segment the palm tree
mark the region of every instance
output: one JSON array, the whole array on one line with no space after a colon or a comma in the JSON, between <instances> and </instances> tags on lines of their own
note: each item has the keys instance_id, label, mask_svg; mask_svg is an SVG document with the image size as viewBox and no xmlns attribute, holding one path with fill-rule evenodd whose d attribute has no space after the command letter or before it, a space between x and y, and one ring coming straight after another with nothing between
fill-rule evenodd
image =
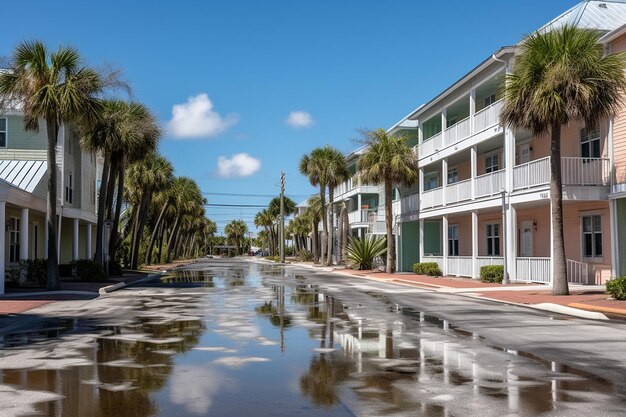
<instances>
[{"instance_id":1,"label":"palm tree","mask_svg":"<svg viewBox=\"0 0 626 417\"><path fill-rule=\"evenodd\" d=\"M357 167L362 179L365 183L384 185L385 212L387 245L387 252L386 273L395 273L395 242L393 238L393 215L392 211L393 187L400 185L411 186L417 179L417 173L418 167L417 158L412 149L408 144L406 136L391 136L383 129L379 129L363 132L365 142L367 147L365 152L358 160Z\"/></svg>"},{"instance_id":2,"label":"palm tree","mask_svg":"<svg viewBox=\"0 0 626 417\"><path fill-rule=\"evenodd\" d=\"M237 247L237 254L241 254L242 242L248 230L246 223L242 220L233 220L225 226L224 231L226 234L229 241L234 243Z\"/></svg>"},{"instance_id":3,"label":"palm tree","mask_svg":"<svg viewBox=\"0 0 626 417\"><path fill-rule=\"evenodd\" d=\"M319 196L313 196L307 200L308 206L305 211L305 215L310 222L312 231L311 234L311 240L313 256L314 263L320 263L320 250L318 241L319 229L319 223L323 216L322 211L322 205L321 200Z\"/></svg>"},{"instance_id":4,"label":"palm tree","mask_svg":"<svg viewBox=\"0 0 626 417\"><path fill-rule=\"evenodd\" d=\"M254 220L254 224L257 228L262 227L264 228L267 236L267 244L270 255L274 256L274 231L273 227L274 223L274 219L271 213L267 209L263 209L256 213Z\"/></svg>"},{"instance_id":5,"label":"palm tree","mask_svg":"<svg viewBox=\"0 0 626 417\"><path fill-rule=\"evenodd\" d=\"M588 128L594 128L602 119L615 115L621 103L626 86L624 71L625 62L623 54L604 56L602 46L598 43L599 32L566 25L553 31L541 31L528 36L523 42L512 73L506 75L503 87L504 104L500 119L503 125L528 129L535 135L549 134L551 143L551 174L550 189L551 211L553 223L553 284L552 295L569 295L567 279L563 232L561 153L560 149L561 127L572 120L582 120Z\"/></svg>"},{"instance_id":6,"label":"palm tree","mask_svg":"<svg viewBox=\"0 0 626 417\"><path fill-rule=\"evenodd\" d=\"M47 259L47 288L51 290L60 289L57 252L57 218L56 214L57 194L57 171L56 146L60 126L81 119L94 120L98 118L102 107L101 102L97 97L103 87L102 79L96 71L81 64L81 58L77 50L71 47L61 47L55 52L48 51L43 43L35 41L19 43L13 53L9 70L0 74L0 93L5 99L1 107L21 108L24 114L24 122L26 130L39 130L39 117L45 121L48 142L47 151L48 174L47 213L48 248Z\"/></svg>"},{"instance_id":7,"label":"palm tree","mask_svg":"<svg viewBox=\"0 0 626 417\"><path fill-rule=\"evenodd\" d=\"M329 266L332 262L333 228L331 223L329 233L329 219L332 223L333 210L332 205L334 191L334 187L349 177L349 173L344 155L339 151L331 146L327 145L321 148L316 148L311 151L310 155L305 154L300 160L299 169L302 175L308 176L311 185L315 186L319 185L320 191L320 198L322 206L322 222L323 226L322 239L322 252L321 261ZM325 194L328 186L329 194L329 211L327 212Z\"/></svg>"}]
</instances>

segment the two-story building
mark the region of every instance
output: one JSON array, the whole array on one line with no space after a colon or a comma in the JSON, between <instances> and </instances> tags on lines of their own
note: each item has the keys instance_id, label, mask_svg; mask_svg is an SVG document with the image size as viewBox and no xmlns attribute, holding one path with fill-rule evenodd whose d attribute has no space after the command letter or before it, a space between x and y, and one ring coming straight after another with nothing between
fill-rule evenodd
<instances>
[{"instance_id":1,"label":"two-story building","mask_svg":"<svg viewBox=\"0 0 626 417\"><path fill-rule=\"evenodd\" d=\"M0 254L5 253L0 258L0 293L4 293L6 271L19 268L19 260L47 257L46 205L48 174L46 124L40 119L38 132L24 130L24 117L19 109L0 113L0 225ZM58 246L59 263L68 263L72 260L92 257L92 250L95 246L95 236L91 227L96 224L97 164L95 155L81 148L76 134L70 126L64 126L60 129L57 147L58 186L57 190Z\"/></svg>"},{"instance_id":2,"label":"two-story building","mask_svg":"<svg viewBox=\"0 0 626 417\"><path fill-rule=\"evenodd\" d=\"M503 76L513 67L517 46L501 48L440 94L404 118L399 124L416 123L419 143L415 147L419 162L419 189L402 195L402 230L418 232L402 238L401 254L408 254L407 247L419 247L419 260L437 262L445 274L477 277L482 265L505 265L511 280L550 283L552 247L550 205L550 137L533 135L525 131L501 126L499 116L502 105L498 92ZM612 174L612 121L605 120L594 130L574 121L562 129L563 213L568 276L571 281L585 283L601 283L611 276L611 223L608 200ZM622 1L584 1L538 30L552 29L568 23L609 33L626 23L626 4Z\"/></svg>"}]
</instances>

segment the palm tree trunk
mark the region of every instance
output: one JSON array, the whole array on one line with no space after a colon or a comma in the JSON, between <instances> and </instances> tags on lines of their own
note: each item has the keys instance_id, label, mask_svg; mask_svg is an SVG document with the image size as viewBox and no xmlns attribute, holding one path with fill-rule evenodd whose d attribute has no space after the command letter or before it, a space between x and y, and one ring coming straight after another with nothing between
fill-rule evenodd
<instances>
[{"instance_id":1,"label":"palm tree trunk","mask_svg":"<svg viewBox=\"0 0 626 417\"><path fill-rule=\"evenodd\" d=\"M57 139L59 130L56 119L49 117L46 122L48 141L47 151L49 179L48 178L47 209L48 251L47 256L47 290L59 290L60 286L57 251L57 226L56 210L57 200L57 173L56 150Z\"/></svg>"},{"instance_id":2,"label":"palm tree trunk","mask_svg":"<svg viewBox=\"0 0 626 417\"><path fill-rule=\"evenodd\" d=\"M104 266L103 242L105 212L106 202L106 191L108 187L108 180L110 168L110 155L106 152L103 164L102 180L100 186L98 200L98 208L96 234L96 249L94 258L95 262L101 266Z\"/></svg>"},{"instance_id":3,"label":"palm tree trunk","mask_svg":"<svg viewBox=\"0 0 626 417\"><path fill-rule=\"evenodd\" d=\"M563 220L562 197L562 180L561 161L560 140L561 126L559 122L552 124L551 131L551 170L550 193L552 224L552 241L553 247L552 262L553 282L552 295L569 295L567 279L566 264L564 245Z\"/></svg>"},{"instance_id":4,"label":"palm tree trunk","mask_svg":"<svg viewBox=\"0 0 626 417\"><path fill-rule=\"evenodd\" d=\"M167 263L171 262L171 261L173 246L176 234L177 233L180 221L180 215L178 215L175 220L173 226L171 227L167 245L166 262Z\"/></svg>"},{"instance_id":5,"label":"palm tree trunk","mask_svg":"<svg viewBox=\"0 0 626 417\"><path fill-rule=\"evenodd\" d=\"M343 203L342 207L339 212L338 219L338 226L337 230L338 242L338 248L336 256L338 265L343 265L343 249L344 233L343 220L344 222L343 215Z\"/></svg>"},{"instance_id":6,"label":"palm tree trunk","mask_svg":"<svg viewBox=\"0 0 626 417\"><path fill-rule=\"evenodd\" d=\"M328 266L332 265L333 261L332 257L333 253L334 239L334 218L334 206L333 202L334 192L334 187L329 185L329 197L328 220L327 248L326 263L327 267Z\"/></svg>"},{"instance_id":7,"label":"palm tree trunk","mask_svg":"<svg viewBox=\"0 0 626 417\"><path fill-rule=\"evenodd\" d=\"M345 262L348 258L348 246L350 230L349 223L347 203L344 200L342 207L343 226L344 228L343 234L344 238L342 246L343 256Z\"/></svg>"},{"instance_id":8,"label":"palm tree trunk","mask_svg":"<svg viewBox=\"0 0 626 417\"><path fill-rule=\"evenodd\" d=\"M106 204L105 215L107 219L111 219L113 210L113 196L115 188L116 180L118 174L119 160L119 156L113 153L111 160L111 165L110 167L108 184L106 194Z\"/></svg>"},{"instance_id":9,"label":"palm tree trunk","mask_svg":"<svg viewBox=\"0 0 626 417\"><path fill-rule=\"evenodd\" d=\"M117 194L115 211L113 217L113 223L111 231L111 236L109 249L109 253L112 259L115 259L116 253L119 247L121 240L119 231L118 231L121 213L122 204L123 200L124 180L124 175L125 169L124 164L119 164L118 168L117 181Z\"/></svg>"},{"instance_id":10,"label":"palm tree trunk","mask_svg":"<svg viewBox=\"0 0 626 417\"><path fill-rule=\"evenodd\" d=\"M318 241L319 230L319 226L317 221L313 221L312 224L312 230L311 243L312 247L313 259L316 264L320 262L319 248Z\"/></svg>"},{"instance_id":11,"label":"palm tree trunk","mask_svg":"<svg viewBox=\"0 0 626 417\"><path fill-rule=\"evenodd\" d=\"M150 202L151 198L151 191L147 190L144 195L138 210L138 214L137 223L135 231L134 245L131 252L131 269L137 269L138 261L139 249L143 232L148 215L148 206Z\"/></svg>"},{"instance_id":12,"label":"palm tree trunk","mask_svg":"<svg viewBox=\"0 0 626 417\"><path fill-rule=\"evenodd\" d=\"M392 199L392 184L390 180L385 180L385 216L386 226L387 248L386 273L395 273L395 241L393 235L393 222Z\"/></svg>"},{"instance_id":13,"label":"palm tree trunk","mask_svg":"<svg viewBox=\"0 0 626 417\"><path fill-rule=\"evenodd\" d=\"M151 236L146 255L145 262L148 266L152 260L152 254L157 235L158 232L166 211L169 205L169 201L166 201L158 217Z\"/></svg>"},{"instance_id":14,"label":"palm tree trunk","mask_svg":"<svg viewBox=\"0 0 626 417\"><path fill-rule=\"evenodd\" d=\"M157 257L157 262L159 265L162 261L162 249L164 241L165 233L166 232L165 223L163 223L158 240L159 243Z\"/></svg>"},{"instance_id":15,"label":"palm tree trunk","mask_svg":"<svg viewBox=\"0 0 626 417\"><path fill-rule=\"evenodd\" d=\"M328 221L326 216L327 212L325 201L325 185L320 184L320 197L321 201L322 221L322 232L320 250L320 263L325 265L325 254L327 242L328 234Z\"/></svg>"}]
</instances>

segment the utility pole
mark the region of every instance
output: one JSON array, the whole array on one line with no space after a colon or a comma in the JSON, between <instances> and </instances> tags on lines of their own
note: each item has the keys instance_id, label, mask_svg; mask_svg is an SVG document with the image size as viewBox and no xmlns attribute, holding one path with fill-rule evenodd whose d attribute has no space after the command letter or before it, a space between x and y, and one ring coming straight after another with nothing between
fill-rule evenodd
<instances>
[{"instance_id":1,"label":"utility pole","mask_svg":"<svg viewBox=\"0 0 626 417\"><path fill-rule=\"evenodd\" d=\"M284 237L284 193L285 179L285 175L283 171L281 171L280 186L280 234L280 262L283 263L285 262L284 245L285 242Z\"/></svg>"}]
</instances>

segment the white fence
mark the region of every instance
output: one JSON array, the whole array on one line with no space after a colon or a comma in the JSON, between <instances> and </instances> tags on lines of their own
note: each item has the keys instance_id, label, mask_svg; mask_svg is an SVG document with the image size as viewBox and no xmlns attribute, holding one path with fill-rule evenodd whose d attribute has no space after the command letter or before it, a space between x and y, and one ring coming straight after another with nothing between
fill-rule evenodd
<instances>
[{"instance_id":1,"label":"white fence","mask_svg":"<svg viewBox=\"0 0 626 417\"><path fill-rule=\"evenodd\" d=\"M574 283L587 284L589 279L589 272L588 265L589 264L573 260L567 259L566 263L566 267L568 282Z\"/></svg>"},{"instance_id":2,"label":"white fence","mask_svg":"<svg viewBox=\"0 0 626 417\"><path fill-rule=\"evenodd\" d=\"M475 191L477 199L479 197L490 196L501 193L504 188L505 184L505 169L497 171L482 175L475 178L475 185L476 189Z\"/></svg>"},{"instance_id":3,"label":"white fence","mask_svg":"<svg viewBox=\"0 0 626 417\"><path fill-rule=\"evenodd\" d=\"M446 204L451 204L471 199L471 179L465 180L450 184L446 185Z\"/></svg>"},{"instance_id":4,"label":"white fence","mask_svg":"<svg viewBox=\"0 0 626 417\"><path fill-rule=\"evenodd\" d=\"M447 268L446 272L448 275L467 276L472 276L472 256L451 256L447 258Z\"/></svg>"},{"instance_id":5,"label":"white fence","mask_svg":"<svg viewBox=\"0 0 626 417\"><path fill-rule=\"evenodd\" d=\"M529 188L549 183L550 179L550 157L546 157L539 159L515 166L513 170L513 189L516 190Z\"/></svg>"},{"instance_id":6,"label":"white fence","mask_svg":"<svg viewBox=\"0 0 626 417\"><path fill-rule=\"evenodd\" d=\"M500 100L487 107L481 110L474 115L474 133L479 132L489 127L498 123L500 114L502 107L503 102L504 101Z\"/></svg>"},{"instance_id":7,"label":"white fence","mask_svg":"<svg viewBox=\"0 0 626 417\"><path fill-rule=\"evenodd\" d=\"M504 265L504 258L502 257L477 257L476 260L476 269L474 272L474 276L479 278L480 274L480 269L482 266L495 265Z\"/></svg>"},{"instance_id":8,"label":"white fence","mask_svg":"<svg viewBox=\"0 0 626 417\"><path fill-rule=\"evenodd\" d=\"M549 283L551 275L551 262L549 257L516 257L516 281L533 282Z\"/></svg>"},{"instance_id":9,"label":"white fence","mask_svg":"<svg viewBox=\"0 0 626 417\"><path fill-rule=\"evenodd\" d=\"M442 272L443 270L444 272L444 264L443 257L441 256L425 256L422 258L422 262L433 262L437 263Z\"/></svg>"},{"instance_id":10,"label":"white fence","mask_svg":"<svg viewBox=\"0 0 626 417\"><path fill-rule=\"evenodd\" d=\"M591 158L569 157L561 157L562 171L562 181L564 185L609 185L611 170L609 158Z\"/></svg>"}]
</instances>

